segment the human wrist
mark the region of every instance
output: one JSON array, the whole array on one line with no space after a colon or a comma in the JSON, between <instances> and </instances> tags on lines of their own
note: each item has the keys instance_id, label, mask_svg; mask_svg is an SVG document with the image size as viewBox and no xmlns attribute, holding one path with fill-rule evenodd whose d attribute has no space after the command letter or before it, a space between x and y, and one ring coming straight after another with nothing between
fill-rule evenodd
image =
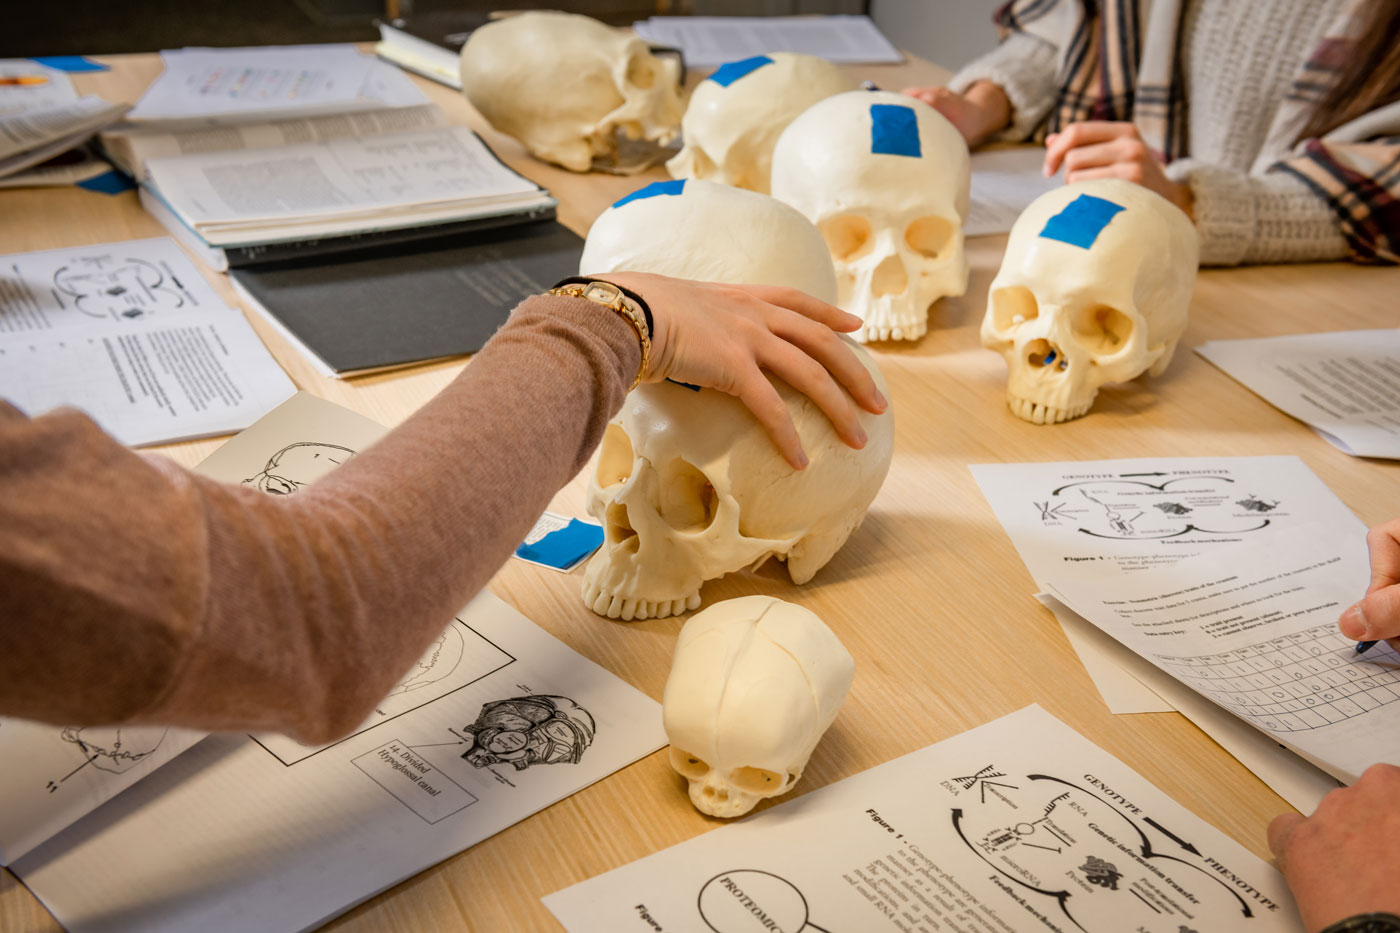
<instances>
[{"instance_id":1,"label":"human wrist","mask_svg":"<svg viewBox=\"0 0 1400 933\"><path fill-rule=\"evenodd\" d=\"M651 369L651 339L653 331L650 309L640 296L620 284L598 277L573 276L563 280L548 290L548 294L582 298L604 307L623 319L636 334L640 352L640 362L636 375L628 389L636 388L648 375Z\"/></svg>"},{"instance_id":2,"label":"human wrist","mask_svg":"<svg viewBox=\"0 0 1400 933\"><path fill-rule=\"evenodd\" d=\"M1327 926L1319 933L1400 933L1400 916L1383 912L1376 912L1350 917Z\"/></svg>"},{"instance_id":3,"label":"human wrist","mask_svg":"<svg viewBox=\"0 0 1400 933\"><path fill-rule=\"evenodd\" d=\"M970 144L975 146L983 142L1010 124L1011 120L1011 106L1009 98L1002 88L994 82L986 79L978 79L965 89L962 96L972 108L974 116L972 120Z\"/></svg>"}]
</instances>

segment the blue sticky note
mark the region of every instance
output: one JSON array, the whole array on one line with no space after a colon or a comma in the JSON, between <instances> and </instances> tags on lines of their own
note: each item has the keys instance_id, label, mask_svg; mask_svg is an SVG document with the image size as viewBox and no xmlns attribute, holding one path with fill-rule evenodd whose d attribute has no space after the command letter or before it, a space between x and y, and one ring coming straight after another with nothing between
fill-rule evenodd
<instances>
[{"instance_id":1,"label":"blue sticky note","mask_svg":"<svg viewBox=\"0 0 1400 933\"><path fill-rule=\"evenodd\" d=\"M30 59L51 68L70 73L75 73L105 71L109 70L109 66L98 63L80 55L71 55L67 56L56 56L34 57Z\"/></svg>"},{"instance_id":2,"label":"blue sticky note","mask_svg":"<svg viewBox=\"0 0 1400 933\"><path fill-rule=\"evenodd\" d=\"M871 138L871 152L875 154L890 154L918 158L922 156L916 114L912 107L888 104L871 104L870 111L872 121Z\"/></svg>"},{"instance_id":3,"label":"blue sticky note","mask_svg":"<svg viewBox=\"0 0 1400 933\"><path fill-rule=\"evenodd\" d=\"M116 195L135 188L135 184L123 173L113 170L109 171L85 180L77 182L77 186L88 190L110 195Z\"/></svg>"},{"instance_id":4,"label":"blue sticky note","mask_svg":"<svg viewBox=\"0 0 1400 933\"><path fill-rule=\"evenodd\" d=\"M604 533L602 527L571 518L567 526L550 533L532 544L522 544L514 553L520 558L558 569L565 569L577 563L598 548L603 543Z\"/></svg>"},{"instance_id":5,"label":"blue sticky note","mask_svg":"<svg viewBox=\"0 0 1400 933\"><path fill-rule=\"evenodd\" d=\"M756 70L774 62L771 58L764 55L760 55L722 65L706 79L726 87Z\"/></svg>"},{"instance_id":6,"label":"blue sticky note","mask_svg":"<svg viewBox=\"0 0 1400 933\"><path fill-rule=\"evenodd\" d=\"M1088 250L1114 216L1126 208L1120 205L1102 198L1082 194L1047 221L1039 236L1071 244Z\"/></svg>"},{"instance_id":7,"label":"blue sticky note","mask_svg":"<svg viewBox=\"0 0 1400 933\"><path fill-rule=\"evenodd\" d=\"M614 203L612 207L617 208L633 201L658 196L674 196L679 195L684 191L685 179L679 179L651 183L625 196Z\"/></svg>"}]
</instances>

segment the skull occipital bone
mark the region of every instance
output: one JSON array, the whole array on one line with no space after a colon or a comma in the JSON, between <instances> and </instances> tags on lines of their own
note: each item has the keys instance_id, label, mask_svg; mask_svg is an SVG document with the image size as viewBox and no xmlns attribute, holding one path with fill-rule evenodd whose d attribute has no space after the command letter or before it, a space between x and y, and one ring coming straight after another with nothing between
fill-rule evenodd
<instances>
[{"instance_id":1,"label":"skull occipital bone","mask_svg":"<svg viewBox=\"0 0 1400 933\"><path fill-rule=\"evenodd\" d=\"M811 464L803 471L792 470L757 421L738 400L721 392L666 383L646 383L632 392L604 436L588 489L588 510L605 525L605 542L585 568L584 602L600 615L627 620L664 617L698 607L703 582L759 564L772 555L785 560L793 582L805 583L832 557L863 517L888 471L893 449L893 415L858 412L869 442L859 451L841 442L825 415L809 399L779 382L776 386L791 415ZM796 211L763 195L708 182L659 182L605 212L589 232L580 269L587 275L633 269L717 282L773 284L797 288L829 301L835 289L830 261L819 235ZM865 350L850 344L887 397L884 378Z\"/></svg>"},{"instance_id":2,"label":"skull occipital bone","mask_svg":"<svg viewBox=\"0 0 1400 933\"><path fill-rule=\"evenodd\" d=\"M865 321L856 340L918 339L926 332L929 306L942 297L963 295L970 270L965 256L962 226L969 207L970 174L968 149L960 133L932 107L906 96L887 92L854 91L823 99L795 119L780 136L773 153L771 189L774 196L794 206L818 227L828 244L838 278L839 306Z\"/></svg>"},{"instance_id":3,"label":"skull occipital bone","mask_svg":"<svg viewBox=\"0 0 1400 933\"><path fill-rule=\"evenodd\" d=\"M683 150L665 164L672 177L701 179L768 193L772 152L779 135L793 119L819 100L856 88L857 82L847 71L823 59L803 54L777 52L724 65L693 90L682 121Z\"/></svg>"},{"instance_id":4,"label":"skull occipital bone","mask_svg":"<svg viewBox=\"0 0 1400 933\"><path fill-rule=\"evenodd\" d=\"M700 811L718 817L736 817L749 811L759 800L785 793L797 783L818 741L834 719L851 686L855 664L843 645L819 617L804 608L766 595L721 601L690 618L679 634L663 699L663 724L671 744L670 763L688 782L690 799Z\"/></svg>"},{"instance_id":5,"label":"skull occipital bone","mask_svg":"<svg viewBox=\"0 0 1400 933\"><path fill-rule=\"evenodd\" d=\"M677 135L683 109L678 89L679 63L652 55L641 38L620 32L586 16L540 10L507 17L475 30L461 51L460 70L464 95L494 128L519 140L533 156L578 172L588 171L596 158L611 162L617 155L617 132L629 139L667 143Z\"/></svg>"},{"instance_id":6,"label":"skull occipital bone","mask_svg":"<svg viewBox=\"0 0 1400 933\"><path fill-rule=\"evenodd\" d=\"M1128 381L1145 372L1155 376L1165 370L1187 323L1190 299L1197 272L1199 245L1196 230L1186 214L1161 196L1140 185L1120 179L1100 179L1063 186L1038 197L1019 217L1011 232L1001 268L991 285L981 331L982 344L1003 354L1008 366L1007 403L1018 418L1047 425L1076 418L1088 412L1102 384Z\"/></svg>"}]
</instances>

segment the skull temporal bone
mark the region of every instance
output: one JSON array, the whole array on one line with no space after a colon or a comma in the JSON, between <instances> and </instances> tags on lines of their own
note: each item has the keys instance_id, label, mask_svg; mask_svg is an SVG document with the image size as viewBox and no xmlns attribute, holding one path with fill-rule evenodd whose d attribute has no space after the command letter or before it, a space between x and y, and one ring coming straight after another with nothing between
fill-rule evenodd
<instances>
[{"instance_id":1,"label":"skull temporal bone","mask_svg":"<svg viewBox=\"0 0 1400 933\"><path fill-rule=\"evenodd\" d=\"M856 80L840 67L815 56L776 52L725 65L699 84L692 93L682 121L683 150L665 164L672 177L702 179L765 193L769 193L772 151L780 134L792 120L817 101L856 88Z\"/></svg>"},{"instance_id":2,"label":"skull temporal bone","mask_svg":"<svg viewBox=\"0 0 1400 933\"><path fill-rule=\"evenodd\" d=\"M1035 199L1013 226L1000 270L991 285L981 332L982 344L1003 354L1008 366L1007 402L1015 416L1042 425L1078 418L1089 410L1102 384L1128 381L1146 372L1155 376L1164 371L1186 326L1199 255L1198 234L1186 214L1159 195L1139 185L1121 179L1101 179L1062 186Z\"/></svg>"},{"instance_id":3,"label":"skull temporal bone","mask_svg":"<svg viewBox=\"0 0 1400 933\"><path fill-rule=\"evenodd\" d=\"M519 140L533 156L577 172L587 172L596 159L615 164L618 154L617 135L664 144L676 138L683 110L678 88L679 63L652 55L641 38L620 32L586 16L552 11L531 11L490 23L474 31L461 51L460 70L464 95L494 128Z\"/></svg>"},{"instance_id":4,"label":"skull temporal bone","mask_svg":"<svg viewBox=\"0 0 1400 933\"><path fill-rule=\"evenodd\" d=\"M735 817L749 811L759 800L785 793L797 783L818 741L834 719L851 686L855 663L837 638L816 615L802 607L768 596L753 596L719 602L689 619L679 634L663 699L663 724L671 744L669 763L688 782L690 799L699 810L716 817Z\"/></svg>"},{"instance_id":5,"label":"skull temporal bone","mask_svg":"<svg viewBox=\"0 0 1400 933\"><path fill-rule=\"evenodd\" d=\"M784 130L773 152L772 195L796 207L821 230L830 250L838 278L838 305L865 321L854 337L859 340L918 339L926 332L928 307L942 297L964 294L970 269L964 251L962 225L969 208L970 164L966 143L952 124L925 103L896 93L854 91L830 97L810 107Z\"/></svg>"},{"instance_id":6,"label":"skull temporal bone","mask_svg":"<svg viewBox=\"0 0 1400 933\"><path fill-rule=\"evenodd\" d=\"M846 447L815 403L781 383L776 383L811 461L806 470L795 471L784 461L761 426L738 400L717 391L656 382L636 388L606 431L588 488L588 510L605 525L605 542L585 571L583 599L598 614L627 620L664 617L698 607L703 582L759 564L772 555L785 559L793 582L805 583L826 563L858 525L888 471L893 449L893 415L857 412L870 441L859 451ZM831 263L819 233L797 211L765 195L694 180L650 185L604 212L589 232L580 269L588 275L630 269L719 282L783 285L831 301L836 290ZM883 376L863 349L851 345L887 397Z\"/></svg>"}]
</instances>

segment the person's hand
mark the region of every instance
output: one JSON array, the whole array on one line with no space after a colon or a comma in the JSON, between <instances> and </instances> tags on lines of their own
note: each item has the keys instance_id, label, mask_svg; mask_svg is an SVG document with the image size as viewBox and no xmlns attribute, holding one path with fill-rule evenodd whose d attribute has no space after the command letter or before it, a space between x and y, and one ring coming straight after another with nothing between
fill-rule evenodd
<instances>
[{"instance_id":1,"label":"person's hand","mask_svg":"<svg viewBox=\"0 0 1400 933\"><path fill-rule=\"evenodd\" d=\"M1370 556L1371 580L1365 596L1342 613L1339 622L1339 629L1344 636L1354 641L1375 641L1386 639L1400 652L1400 517L1371 529L1367 537Z\"/></svg>"},{"instance_id":2,"label":"person's hand","mask_svg":"<svg viewBox=\"0 0 1400 933\"><path fill-rule=\"evenodd\" d=\"M1306 930L1312 933L1340 920L1371 912L1387 912L1400 915L1400 884L1396 877L1400 867L1400 767L1378 763L1367 769L1353 786L1328 792L1311 818L1292 813L1277 816L1268 827L1268 843L1293 894Z\"/></svg>"},{"instance_id":3,"label":"person's hand","mask_svg":"<svg viewBox=\"0 0 1400 933\"><path fill-rule=\"evenodd\" d=\"M944 87L907 87L901 93L929 104L951 122L967 141L969 148L975 148L996 132L1008 125L1011 117L1011 105L1003 90L991 81L981 80L971 85L963 95Z\"/></svg>"},{"instance_id":4,"label":"person's hand","mask_svg":"<svg viewBox=\"0 0 1400 933\"><path fill-rule=\"evenodd\" d=\"M1046 153L1043 170L1046 177L1054 176L1063 164L1066 183L1101 178L1120 178L1137 183L1165 197L1193 217L1193 196L1189 185L1171 182L1155 155L1143 141L1135 125L1125 122L1086 121L1072 124L1060 132L1049 135L1046 140Z\"/></svg>"},{"instance_id":5,"label":"person's hand","mask_svg":"<svg viewBox=\"0 0 1400 933\"><path fill-rule=\"evenodd\" d=\"M645 381L658 382L667 379L717 389L737 397L758 419L791 465L801 470L808 462L789 411L765 370L811 398L829 418L844 443L860 449L868 440L851 399L871 413L881 413L888 407L869 372L838 333L859 329L860 319L795 289L772 286L701 283L644 273L624 272L593 276L638 293L647 301L654 318L651 359Z\"/></svg>"}]
</instances>

